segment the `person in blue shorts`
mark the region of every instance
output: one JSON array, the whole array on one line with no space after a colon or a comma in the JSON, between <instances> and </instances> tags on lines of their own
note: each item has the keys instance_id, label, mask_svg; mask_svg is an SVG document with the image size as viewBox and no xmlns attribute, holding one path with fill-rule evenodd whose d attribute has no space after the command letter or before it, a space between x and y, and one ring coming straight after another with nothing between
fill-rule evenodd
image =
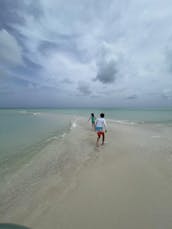
<instances>
[{"instance_id":1,"label":"person in blue shorts","mask_svg":"<svg viewBox=\"0 0 172 229\"><path fill-rule=\"evenodd\" d=\"M97 135L97 139L96 146L99 147L99 141L102 135L102 145L104 145L105 137L105 132L107 132L107 126L106 121L104 117L105 116L104 113L101 113L99 118L97 118L95 124L95 128Z\"/></svg>"}]
</instances>

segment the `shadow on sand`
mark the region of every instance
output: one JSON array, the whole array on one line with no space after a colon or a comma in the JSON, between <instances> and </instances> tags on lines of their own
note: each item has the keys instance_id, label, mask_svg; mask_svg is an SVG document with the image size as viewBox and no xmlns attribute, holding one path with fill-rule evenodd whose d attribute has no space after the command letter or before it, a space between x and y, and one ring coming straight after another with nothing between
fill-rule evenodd
<instances>
[{"instance_id":1,"label":"shadow on sand","mask_svg":"<svg viewBox=\"0 0 172 229\"><path fill-rule=\"evenodd\" d=\"M0 229L30 229L30 228L20 225L15 224L5 223L1 224L0 222Z\"/></svg>"}]
</instances>

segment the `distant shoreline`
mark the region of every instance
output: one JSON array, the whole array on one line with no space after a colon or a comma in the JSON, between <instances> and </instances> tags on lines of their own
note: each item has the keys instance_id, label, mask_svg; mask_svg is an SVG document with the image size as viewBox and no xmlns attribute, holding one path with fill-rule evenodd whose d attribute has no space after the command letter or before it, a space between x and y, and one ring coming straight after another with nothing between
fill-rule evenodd
<instances>
[{"instance_id":1,"label":"distant shoreline","mask_svg":"<svg viewBox=\"0 0 172 229\"><path fill-rule=\"evenodd\" d=\"M129 109L134 110L132 109L147 110L157 110L162 109L167 110L165 109L170 110L172 109L172 105L168 105L170 106L161 106L145 107L134 106L129 107L125 106L127 107L114 106L110 107L49 107L43 106L39 107L38 105L38 107L32 106L34 107L30 106L32 107L25 106L27 107L23 106L5 107L0 107L0 109L90 109L90 111L96 109L101 109L99 110L108 109L106 110L111 109L109 110L114 109L123 109L121 110Z\"/></svg>"}]
</instances>

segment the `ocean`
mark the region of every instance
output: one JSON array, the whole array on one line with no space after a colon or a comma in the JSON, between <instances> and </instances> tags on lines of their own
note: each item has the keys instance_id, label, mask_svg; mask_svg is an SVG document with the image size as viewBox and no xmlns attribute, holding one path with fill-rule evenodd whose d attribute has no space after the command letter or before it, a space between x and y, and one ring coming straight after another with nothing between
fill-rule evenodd
<instances>
[{"instance_id":1,"label":"ocean","mask_svg":"<svg viewBox=\"0 0 172 229\"><path fill-rule=\"evenodd\" d=\"M26 225L30 228L72 228L87 228L90 222L90 228L104 228L115 224L117 228L137 228L141 225L145 228L166 228L171 228L172 185L172 145L171 141L172 131L172 109L92 109L0 109L0 224L5 222ZM105 139L105 145L96 147L96 135L92 128L91 123L88 119L92 112L97 118L101 111L105 113L108 129Z\"/></svg>"},{"instance_id":2,"label":"ocean","mask_svg":"<svg viewBox=\"0 0 172 229\"><path fill-rule=\"evenodd\" d=\"M4 180L6 176L13 173L30 160L31 160L33 156L41 151L45 147L53 141L63 138L67 132L69 132L72 127L75 123L77 116L81 116L88 120L90 113L94 113L96 117L102 112L104 112L106 119L114 122L131 124L136 123L142 124L147 123L155 125L172 126L172 109L126 109L122 108L110 109L92 109L85 108L87 109L0 109L0 181Z\"/></svg>"}]
</instances>

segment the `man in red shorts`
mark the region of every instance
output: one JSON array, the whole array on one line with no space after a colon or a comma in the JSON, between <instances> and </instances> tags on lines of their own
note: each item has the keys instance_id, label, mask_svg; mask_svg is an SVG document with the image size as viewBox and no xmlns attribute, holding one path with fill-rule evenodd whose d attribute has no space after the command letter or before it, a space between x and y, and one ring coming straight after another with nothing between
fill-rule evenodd
<instances>
[{"instance_id":1,"label":"man in red shorts","mask_svg":"<svg viewBox=\"0 0 172 229\"><path fill-rule=\"evenodd\" d=\"M101 113L99 119L98 117L95 124L95 128L98 136L97 139L96 146L99 147L99 141L102 135L102 145L104 145L105 136L105 132L107 132L107 126L106 121L104 117L104 113Z\"/></svg>"}]
</instances>

